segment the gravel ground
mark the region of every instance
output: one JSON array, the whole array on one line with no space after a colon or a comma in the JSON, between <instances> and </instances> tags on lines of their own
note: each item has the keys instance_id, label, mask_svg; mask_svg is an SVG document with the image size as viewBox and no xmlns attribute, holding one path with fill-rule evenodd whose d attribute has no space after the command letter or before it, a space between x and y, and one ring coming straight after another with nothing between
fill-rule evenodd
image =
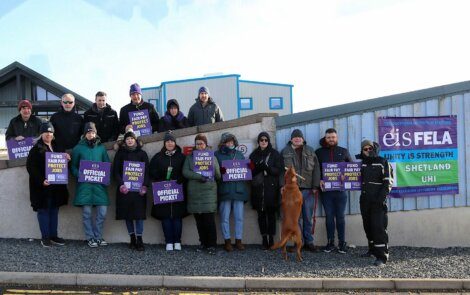
<instances>
[{"instance_id":1,"label":"gravel ground","mask_svg":"<svg viewBox=\"0 0 470 295\"><path fill-rule=\"evenodd\" d=\"M77 273L101 273L124 274L156 275L209 276L291 277L319 277L390 278L470 278L470 248L449 248L443 249L427 248L395 247L391 248L391 259L384 268L378 268L372 265L374 258L361 258L360 254L367 250L363 247L349 249L348 254L302 252L304 261L298 264L293 253L289 253L289 261L282 260L280 251L263 251L256 245L249 245L246 250L227 253L219 246L216 256L197 252L195 246L184 246L182 251L166 252L162 245L146 245L146 251L140 252L128 249L126 244L112 244L108 246L91 249L82 241L67 241L67 245L61 247L43 248L37 240L31 241L24 239L0 239L0 271L30 272Z\"/></svg>"}]
</instances>

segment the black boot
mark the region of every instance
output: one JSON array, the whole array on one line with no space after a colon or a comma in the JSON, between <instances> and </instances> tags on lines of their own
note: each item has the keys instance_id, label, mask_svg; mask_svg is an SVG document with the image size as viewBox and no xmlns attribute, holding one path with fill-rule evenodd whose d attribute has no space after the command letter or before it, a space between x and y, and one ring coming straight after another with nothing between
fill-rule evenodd
<instances>
[{"instance_id":1,"label":"black boot","mask_svg":"<svg viewBox=\"0 0 470 295\"><path fill-rule=\"evenodd\" d=\"M269 248L273 246L274 244L274 235L269 235L269 240L268 242Z\"/></svg>"},{"instance_id":2,"label":"black boot","mask_svg":"<svg viewBox=\"0 0 470 295\"><path fill-rule=\"evenodd\" d=\"M130 239L129 248L131 249L135 249L136 247L136 235L134 234L130 234Z\"/></svg>"},{"instance_id":3,"label":"black boot","mask_svg":"<svg viewBox=\"0 0 470 295\"><path fill-rule=\"evenodd\" d=\"M369 241L368 244L368 251L362 254L361 257L366 257L364 258L371 257L375 257L374 252L374 245L372 241Z\"/></svg>"},{"instance_id":4,"label":"black boot","mask_svg":"<svg viewBox=\"0 0 470 295\"><path fill-rule=\"evenodd\" d=\"M137 237L136 244L136 250L139 251L143 251L145 250L142 238L142 236L137 236L136 239Z\"/></svg>"},{"instance_id":5,"label":"black boot","mask_svg":"<svg viewBox=\"0 0 470 295\"><path fill-rule=\"evenodd\" d=\"M269 249L268 237L265 235L263 235L262 238L262 249L265 250Z\"/></svg>"}]
</instances>

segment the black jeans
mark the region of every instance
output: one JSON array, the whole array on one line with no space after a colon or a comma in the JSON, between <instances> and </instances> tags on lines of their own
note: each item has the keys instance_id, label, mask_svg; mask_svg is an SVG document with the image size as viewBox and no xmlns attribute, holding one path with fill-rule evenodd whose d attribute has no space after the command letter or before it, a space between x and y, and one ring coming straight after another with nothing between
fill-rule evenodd
<instances>
[{"instance_id":1,"label":"black jeans","mask_svg":"<svg viewBox=\"0 0 470 295\"><path fill-rule=\"evenodd\" d=\"M273 207L268 207L263 210L257 210L258 216L258 223L261 235L269 235L274 236L276 233L276 209Z\"/></svg>"},{"instance_id":2,"label":"black jeans","mask_svg":"<svg viewBox=\"0 0 470 295\"><path fill-rule=\"evenodd\" d=\"M197 228L201 245L206 248L211 247L216 247L217 240L217 236L215 220L215 213L202 213L198 214L193 214L195 218Z\"/></svg>"}]
</instances>

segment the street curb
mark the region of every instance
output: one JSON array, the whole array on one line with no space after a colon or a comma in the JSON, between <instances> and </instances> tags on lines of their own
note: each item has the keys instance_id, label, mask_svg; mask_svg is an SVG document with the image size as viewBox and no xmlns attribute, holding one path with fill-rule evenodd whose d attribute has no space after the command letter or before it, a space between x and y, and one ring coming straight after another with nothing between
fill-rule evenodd
<instances>
[{"instance_id":1,"label":"street curb","mask_svg":"<svg viewBox=\"0 0 470 295\"><path fill-rule=\"evenodd\" d=\"M389 278L380 279L370 278L295 278L261 277L222 277L188 276L128 275L68 273L46 273L24 272L0 272L0 284L23 285L27 284L42 285L92 286L99 286L120 287L124 286L133 287L155 287L178 288L188 288L212 290L228 289L233 290L345 290L371 289L381 290L470 290L470 279L411 279Z\"/></svg>"}]
</instances>

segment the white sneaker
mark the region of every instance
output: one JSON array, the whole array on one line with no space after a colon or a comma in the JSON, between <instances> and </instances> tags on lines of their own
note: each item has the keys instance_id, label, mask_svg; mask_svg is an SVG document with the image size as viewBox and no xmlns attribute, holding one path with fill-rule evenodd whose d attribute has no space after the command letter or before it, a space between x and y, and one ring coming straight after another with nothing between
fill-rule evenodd
<instances>
[{"instance_id":1,"label":"white sneaker","mask_svg":"<svg viewBox=\"0 0 470 295\"><path fill-rule=\"evenodd\" d=\"M174 246L174 250L181 251L181 243L175 243Z\"/></svg>"},{"instance_id":2,"label":"white sneaker","mask_svg":"<svg viewBox=\"0 0 470 295\"><path fill-rule=\"evenodd\" d=\"M174 249L173 244L166 244L166 251L173 251Z\"/></svg>"}]
</instances>

